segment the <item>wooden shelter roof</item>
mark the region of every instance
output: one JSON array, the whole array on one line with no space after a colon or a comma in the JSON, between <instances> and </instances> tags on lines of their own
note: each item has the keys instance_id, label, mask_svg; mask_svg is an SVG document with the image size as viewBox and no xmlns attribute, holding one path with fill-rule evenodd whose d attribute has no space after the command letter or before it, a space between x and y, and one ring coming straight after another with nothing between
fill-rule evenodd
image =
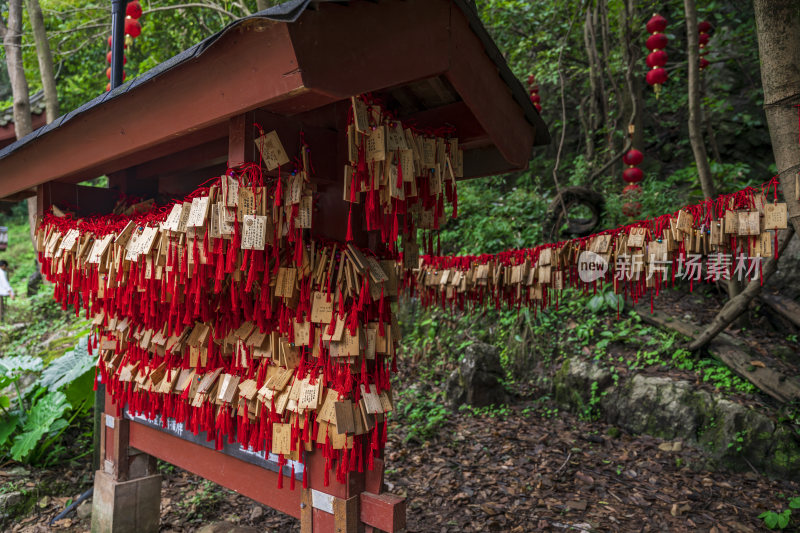
<instances>
[{"instance_id":1,"label":"wooden shelter roof","mask_svg":"<svg viewBox=\"0 0 800 533\"><path fill-rule=\"evenodd\" d=\"M457 128L465 153L466 178L526 168L533 146L550 143L547 128L480 21L472 3L463 0L292 0L228 24L226 28L121 86L90 101L0 151L0 198L12 199L38 185L56 180L74 183L134 167L166 163L165 157L179 153L197 161L196 169L223 164L228 157L229 120L246 112L257 111L276 117L294 117L311 126L336 131L337 107L351 96L367 92L378 93L397 112L400 119L423 125L449 124Z\"/></svg>"}]
</instances>

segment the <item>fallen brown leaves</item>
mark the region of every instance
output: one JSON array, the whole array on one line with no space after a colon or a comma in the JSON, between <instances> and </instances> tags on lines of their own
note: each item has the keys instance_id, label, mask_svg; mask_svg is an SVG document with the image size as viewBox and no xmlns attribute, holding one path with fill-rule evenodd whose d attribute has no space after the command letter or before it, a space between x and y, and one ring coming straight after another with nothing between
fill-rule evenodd
<instances>
[{"instance_id":1,"label":"fallen brown leaves","mask_svg":"<svg viewBox=\"0 0 800 533\"><path fill-rule=\"evenodd\" d=\"M403 441L405 428L391 427L387 456L389 490L408 496L408 532L559 531L682 531L751 532L764 528L757 514L786 505L777 494L797 494L797 483L771 481L749 473L711 472L704 469L704 458L697 449L644 436L609 438L604 424L584 422L568 414L549 419L522 415L522 406L517 406L506 419L452 414L435 439L423 444Z\"/></svg>"}]
</instances>

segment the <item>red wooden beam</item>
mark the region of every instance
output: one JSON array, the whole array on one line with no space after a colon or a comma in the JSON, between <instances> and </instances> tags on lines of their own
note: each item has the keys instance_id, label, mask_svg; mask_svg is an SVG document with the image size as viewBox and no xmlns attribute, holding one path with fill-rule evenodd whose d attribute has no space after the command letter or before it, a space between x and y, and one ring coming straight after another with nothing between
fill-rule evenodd
<instances>
[{"instance_id":1,"label":"red wooden beam","mask_svg":"<svg viewBox=\"0 0 800 533\"><path fill-rule=\"evenodd\" d=\"M0 197L58 178L83 173L87 179L100 169L118 166L118 160L214 124L222 123L224 136L227 132L226 118L305 91L286 25L257 20L240 26L238 30L229 32L196 59L180 65L158 77L155 82L143 84L84 113L78 119L70 120L57 130L41 136L0 161Z\"/></svg>"},{"instance_id":2,"label":"red wooden beam","mask_svg":"<svg viewBox=\"0 0 800 533\"><path fill-rule=\"evenodd\" d=\"M136 422L130 422L130 446L198 475L293 517L300 518L301 486L297 485L294 491L288 488L289 479L284 479L284 488L277 490L278 474L204 447L178 438Z\"/></svg>"}]
</instances>

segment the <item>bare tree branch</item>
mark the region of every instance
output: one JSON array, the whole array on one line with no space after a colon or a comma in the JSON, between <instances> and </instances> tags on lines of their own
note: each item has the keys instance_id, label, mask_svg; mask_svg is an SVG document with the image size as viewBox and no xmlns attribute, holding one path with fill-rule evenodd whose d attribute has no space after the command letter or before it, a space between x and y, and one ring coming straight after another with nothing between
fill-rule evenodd
<instances>
[{"instance_id":1,"label":"bare tree branch","mask_svg":"<svg viewBox=\"0 0 800 533\"><path fill-rule=\"evenodd\" d=\"M225 15L232 19L239 19L241 17L219 6L213 4L195 3L190 3L186 4L182 4L167 6L155 7L143 12L143 15L149 14L154 12L190 8L203 8L215 11Z\"/></svg>"}]
</instances>

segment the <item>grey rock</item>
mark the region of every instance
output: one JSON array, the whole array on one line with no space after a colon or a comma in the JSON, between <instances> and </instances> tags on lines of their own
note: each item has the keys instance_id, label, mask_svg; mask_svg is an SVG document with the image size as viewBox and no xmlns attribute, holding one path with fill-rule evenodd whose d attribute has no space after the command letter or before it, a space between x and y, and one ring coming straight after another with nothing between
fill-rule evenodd
<instances>
[{"instance_id":1,"label":"grey rock","mask_svg":"<svg viewBox=\"0 0 800 533\"><path fill-rule=\"evenodd\" d=\"M250 519L251 521L255 521L262 517L264 513L264 509L259 505L255 505L252 509L250 515Z\"/></svg>"},{"instance_id":2,"label":"grey rock","mask_svg":"<svg viewBox=\"0 0 800 533\"><path fill-rule=\"evenodd\" d=\"M457 370L452 373L447 380L445 392L446 401L450 408L456 409L461 405L466 404L477 407L483 407L493 405L500 405L506 402L508 398L501 381L504 374L498 353L498 349L494 346L482 343L474 343L467 347Z\"/></svg>"},{"instance_id":3,"label":"grey rock","mask_svg":"<svg viewBox=\"0 0 800 533\"><path fill-rule=\"evenodd\" d=\"M22 496L21 492L16 491L0 494L0 510L7 510L12 507L19 504L22 500Z\"/></svg>"},{"instance_id":4,"label":"grey rock","mask_svg":"<svg viewBox=\"0 0 800 533\"><path fill-rule=\"evenodd\" d=\"M680 452L685 444L701 447L711 462L737 470L749 470L753 468L771 476L792 479L800 475L800 445L791 429L774 423L766 413L729 400L718 394L712 394L696 388L688 381L636 374L614 385L607 370L581 358L566 359L554 378L554 395L557 403L579 412L587 412L593 383L598 383L593 392L601 396L594 408L602 419L629 433L650 435L676 441L670 448L672 452Z\"/></svg>"},{"instance_id":5,"label":"grey rock","mask_svg":"<svg viewBox=\"0 0 800 533\"><path fill-rule=\"evenodd\" d=\"M76 512L78 519L82 520L89 519L92 514L92 504L90 500L85 500L78 506Z\"/></svg>"}]
</instances>

